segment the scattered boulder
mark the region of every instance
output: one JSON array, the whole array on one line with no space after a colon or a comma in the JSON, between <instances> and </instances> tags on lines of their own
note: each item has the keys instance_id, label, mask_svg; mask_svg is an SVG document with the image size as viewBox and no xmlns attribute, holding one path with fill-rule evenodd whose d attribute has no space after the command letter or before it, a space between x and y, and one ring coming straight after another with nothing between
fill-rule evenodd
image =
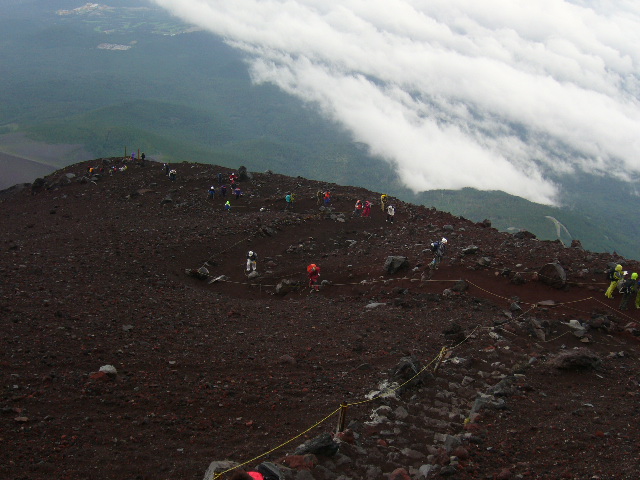
<instances>
[{"instance_id":1,"label":"scattered boulder","mask_svg":"<svg viewBox=\"0 0 640 480\"><path fill-rule=\"evenodd\" d=\"M222 472L233 468L239 465L235 462L227 460L222 461L214 461L210 463L208 468L202 480L209 480L213 478L218 474Z\"/></svg>"},{"instance_id":2,"label":"scattered boulder","mask_svg":"<svg viewBox=\"0 0 640 480\"><path fill-rule=\"evenodd\" d=\"M261 276L260 275L257 271L253 270L255 271L250 272L247 276L248 279L251 280L255 279Z\"/></svg>"},{"instance_id":3,"label":"scattered boulder","mask_svg":"<svg viewBox=\"0 0 640 480\"><path fill-rule=\"evenodd\" d=\"M562 370L577 370L598 369L602 365L602 361L598 354L585 348L579 348L579 349L564 351L554 357L549 361L549 365Z\"/></svg>"},{"instance_id":4,"label":"scattered boulder","mask_svg":"<svg viewBox=\"0 0 640 480\"><path fill-rule=\"evenodd\" d=\"M453 322L442 331L445 336L446 342L449 344L456 344L465 339L465 334L464 330L460 324Z\"/></svg>"},{"instance_id":5,"label":"scattered boulder","mask_svg":"<svg viewBox=\"0 0 640 480\"><path fill-rule=\"evenodd\" d=\"M31 186L31 194L33 195L37 193L38 193L44 189L46 184L44 178L36 178L33 182Z\"/></svg>"},{"instance_id":6,"label":"scattered boulder","mask_svg":"<svg viewBox=\"0 0 640 480\"><path fill-rule=\"evenodd\" d=\"M117 369L112 365L105 365L101 367L100 367L99 371L111 376L116 376L117 374Z\"/></svg>"},{"instance_id":7,"label":"scattered boulder","mask_svg":"<svg viewBox=\"0 0 640 480\"><path fill-rule=\"evenodd\" d=\"M481 257L477 262L477 264L481 267L488 267L491 265L492 261L490 257Z\"/></svg>"},{"instance_id":8,"label":"scattered boulder","mask_svg":"<svg viewBox=\"0 0 640 480\"><path fill-rule=\"evenodd\" d=\"M430 374L425 370L423 371L419 360L411 355L400 359L399 363L393 370L390 375L392 381L404 386L402 389L398 389L400 394L402 390L413 387L418 387L423 384Z\"/></svg>"},{"instance_id":9,"label":"scattered boulder","mask_svg":"<svg viewBox=\"0 0 640 480\"><path fill-rule=\"evenodd\" d=\"M250 178L250 174L248 172L246 167L244 166L240 166L238 170L238 181L241 182L248 180Z\"/></svg>"},{"instance_id":10,"label":"scattered boulder","mask_svg":"<svg viewBox=\"0 0 640 480\"><path fill-rule=\"evenodd\" d=\"M514 238L521 239L533 239L537 238L536 235L526 230L521 230L513 234Z\"/></svg>"},{"instance_id":11,"label":"scattered boulder","mask_svg":"<svg viewBox=\"0 0 640 480\"><path fill-rule=\"evenodd\" d=\"M462 293L467 291L469 287L469 285L467 281L463 279L456 281L456 283L451 287L452 292Z\"/></svg>"},{"instance_id":12,"label":"scattered boulder","mask_svg":"<svg viewBox=\"0 0 640 480\"><path fill-rule=\"evenodd\" d=\"M470 245L462 250L462 254L467 255L469 255L477 253L479 249L479 247L474 245Z\"/></svg>"},{"instance_id":13,"label":"scattered boulder","mask_svg":"<svg viewBox=\"0 0 640 480\"><path fill-rule=\"evenodd\" d=\"M300 288L300 282L288 279L283 279L276 285L275 292L278 295L285 295Z\"/></svg>"},{"instance_id":14,"label":"scattered boulder","mask_svg":"<svg viewBox=\"0 0 640 480\"><path fill-rule=\"evenodd\" d=\"M384 266L384 270L389 274L395 274L400 270L409 268L409 263L407 257L401 256L389 256L386 260Z\"/></svg>"},{"instance_id":15,"label":"scattered boulder","mask_svg":"<svg viewBox=\"0 0 640 480\"><path fill-rule=\"evenodd\" d=\"M205 280L209 278L209 270L205 267L203 266L197 269L185 269L185 273L190 276L191 276L200 280Z\"/></svg>"},{"instance_id":16,"label":"scattered boulder","mask_svg":"<svg viewBox=\"0 0 640 480\"><path fill-rule=\"evenodd\" d=\"M563 267L558 263L548 263L541 268L538 272L538 277L541 282L554 288L559 289L565 288L567 284L567 276Z\"/></svg>"},{"instance_id":17,"label":"scattered boulder","mask_svg":"<svg viewBox=\"0 0 640 480\"><path fill-rule=\"evenodd\" d=\"M310 454L330 457L336 454L339 449L339 445L329 433L324 433L302 444L294 450L294 455L301 455Z\"/></svg>"}]
</instances>

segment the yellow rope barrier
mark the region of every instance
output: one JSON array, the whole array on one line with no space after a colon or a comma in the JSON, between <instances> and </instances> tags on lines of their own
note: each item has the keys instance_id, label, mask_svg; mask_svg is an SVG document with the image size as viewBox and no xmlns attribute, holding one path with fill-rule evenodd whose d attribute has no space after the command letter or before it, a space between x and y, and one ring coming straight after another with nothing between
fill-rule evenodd
<instances>
[{"instance_id":1,"label":"yellow rope barrier","mask_svg":"<svg viewBox=\"0 0 640 480\"><path fill-rule=\"evenodd\" d=\"M331 413L315 424L283 443L262 454L244 462L222 472L218 474L214 474L213 479L216 479L225 474L238 468L246 465L257 460L266 456L276 451L295 440L301 436L307 433L326 421L340 411L341 407L340 407Z\"/></svg>"}]
</instances>

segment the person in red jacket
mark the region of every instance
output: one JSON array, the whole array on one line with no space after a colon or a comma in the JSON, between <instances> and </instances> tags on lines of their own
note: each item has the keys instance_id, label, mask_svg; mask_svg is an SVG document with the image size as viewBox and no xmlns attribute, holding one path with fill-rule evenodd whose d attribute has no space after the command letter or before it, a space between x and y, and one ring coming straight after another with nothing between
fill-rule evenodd
<instances>
[{"instance_id":1,"label":"person in red jacket","mask_svg":"<svg viewBox=\"0 0 640 480\"><path fill-rule=\"evenodd\" d=\"M246 472L244 471L235 471L229 479L230 480L264 480L264 476L261 473L253 471Z\"/></svg>"},{"instance_id":2,"label":"person in red jacket","mask_svg":"<svg viewBox=\"0 0 640 480\"><path fill-rule=\"evenodd\" d=\"M371 212L371 202L367 201L365 201L362 213L362 217L369 217Z\"/></svg>"},{"instance_id":3,"label":"person in red jacket","mask_svg":"<svg viewBox=\"0 0 640 480\"><path fill-rule=\"evenodd\" d=\"M309 279L309 288L312 290L319 291L319 287L318 282L320 275L320 267L315 264L310 264L307 268L308 275Z\"/></svg>"},{"instance_id":4,"label":"person in red jacket","mask_svg":"<svg viewBox=\"0 0 640 480\"><path fill-rule=\"evenodd\" d=\"M284 480L284 477L282 473L276 465L270 462L264 462L257 466L256 470L249 471L239 470L235 471L229 479L230 480Z\"/></svg>"}]
</instances>

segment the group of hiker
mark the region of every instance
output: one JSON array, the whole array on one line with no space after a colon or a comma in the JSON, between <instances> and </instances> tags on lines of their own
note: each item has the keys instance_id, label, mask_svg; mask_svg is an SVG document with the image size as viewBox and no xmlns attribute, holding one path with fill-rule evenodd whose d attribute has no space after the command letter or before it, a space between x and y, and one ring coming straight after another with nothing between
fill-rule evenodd
<instances>
[{"instance_id":1,"label":"group of hiker","mask_svg":"<svg viewBox=\"0 0 640 480\"><path fill-rule=\"evenodd\" d=\"M447 242L447 238L442 238L441 240L431 243L431 250L434 254L434 257L432 261L428 266L430 270L436 270L443 258L445 253ZM308 279L308 286L312 292L318 292L320 287L319 282L321 267L314 263L310 263L306 268ZM257 271L257 263L258 255L254 250L249 250L246 257L246 273L249 274Z\"/></svg>"},{"instance_id":2,"label":"group of hiker","mask_svg":"<svg viewBox=\"0 0 640 480\"><path fill-rule=\"evenodd\" d=\"M366 218L370 217L372 205L374 204L370 201L364 201L358 199L355 204L352 216L357 217L362 217ZM394 223L395 211L395 205L387 205L388 198L388 194L382 194L380 200L381 208L382 212L386 214L386 222L390 223Z\"/></svg>"},{"instance_id":3,"label":"group of hiker","mask_svg":"<svg viewBox=\"0 0 640 480\"><path fill-rule=\"evenodd\" d=\"M629 301L635 294L635 308L640 310L640 282L638 279L638 273L634 272L631 274L630 278L624 278L628 272L623 270L622 265L618 264L616 266L608 271L608 277L610 284L605 293L606 298L612 299L616 288L622 295L622 299L619 308L621 310L627 310Z\"/></svg>"}]
</instances>

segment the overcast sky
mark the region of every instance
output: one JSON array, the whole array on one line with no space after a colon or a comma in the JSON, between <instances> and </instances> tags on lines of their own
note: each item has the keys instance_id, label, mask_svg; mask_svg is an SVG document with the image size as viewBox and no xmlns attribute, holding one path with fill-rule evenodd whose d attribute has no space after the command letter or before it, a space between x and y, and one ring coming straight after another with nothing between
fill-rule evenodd
<instances>
[{"instance_id":1,"label":"overcast sky","mask_svg":"<svg viewBox=\"0 0 640 480\"><path fill-rule=\"evenodd\" d=\"M352 133L354 140L368 145L372 154L378 155L395 165L402 181L415 191L469 187L503 191L542 203L555 203L560 188L549 179L557 174L582 170L631 180L640 170L640 2L628 0L605 1L516 0L152 0L179 17L213 32L250 56L248 68L255 82L269 82L308 102Z\"/></svg>"}]
</instances>

